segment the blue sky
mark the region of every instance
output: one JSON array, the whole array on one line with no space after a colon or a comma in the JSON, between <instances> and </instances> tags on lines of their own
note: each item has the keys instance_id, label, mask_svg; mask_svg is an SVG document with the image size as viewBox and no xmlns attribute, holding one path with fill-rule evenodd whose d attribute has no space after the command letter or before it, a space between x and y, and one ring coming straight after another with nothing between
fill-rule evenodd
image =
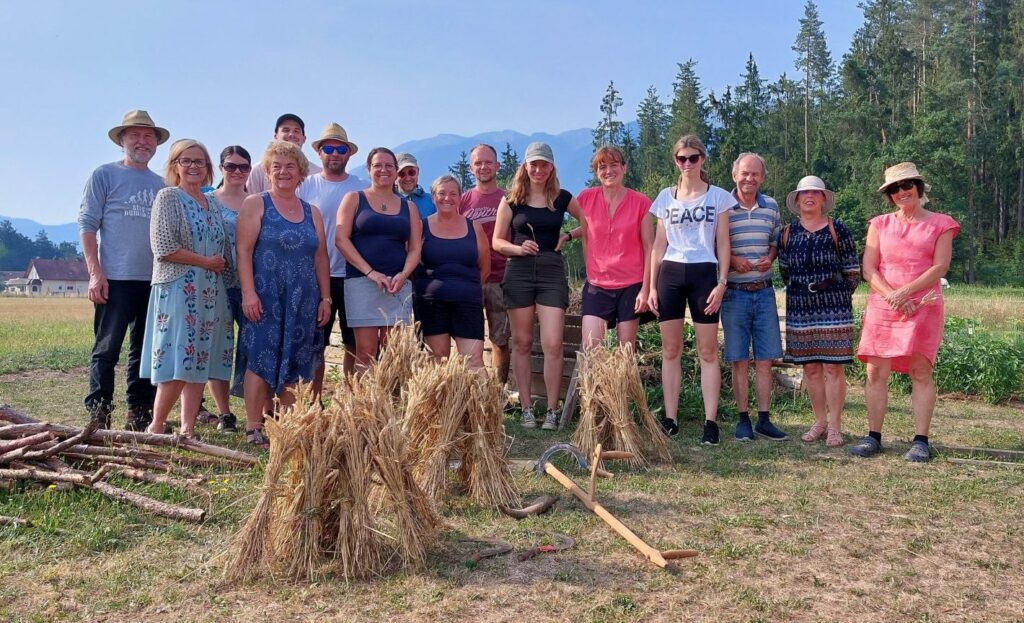
<instances>
[{"instance_id":1,"label":"blue sky","mask_svg":"<svg viewBox=\"0 0 1024 623\"><path fill-rule=\"evenodd\" d=\"M805 0L760 0L655 2L522 0L512 2L344 1L183 0L176 2L0 0L0 61L5 71L0 108L7 148L0 153L0 213L51 224L75 221L84 182L93 168L121 156L105 134L131 108L144 108L176 138L197 138L215 152L235 142L259 153L272 136L274 120L281 112L295 112L305 119L310 142L330 120L340 122L359 146L391 145L444 133L468 135L491 130L560 132L594 125L608 81L613 79L624 100L621 117L631 119L649 84L668 95L678 63L694 57L705 89L717 91L737 82L751 51L765 79L794 73L792 47ZM834 60L841 59L863 17L854 0L821 0L817 3ZM162 146L150 166L162 174L167 150Z\"/></svg>"}]
</instances>

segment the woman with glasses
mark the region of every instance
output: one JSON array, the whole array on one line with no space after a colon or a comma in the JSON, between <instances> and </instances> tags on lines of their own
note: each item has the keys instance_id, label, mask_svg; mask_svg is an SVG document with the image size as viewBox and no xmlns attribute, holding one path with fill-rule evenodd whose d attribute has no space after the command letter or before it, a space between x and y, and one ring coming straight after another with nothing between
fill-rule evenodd
<instances>
[{"instance_id":1,"label":"woman with glasses","mask_svg":"<svg viewBox=\"0 0 1024 623\"><path fill-rule=\"evenodd\" d=\"M153 418L147 432L165 433L166 420L175 403L181 398L181 435L192 437L204 385L211 379L227 382L230 378L233 353L232 320L228 306L224 273L229 266L231 253L220 201L201 192L202 187L212 182L213 166L206 147L194 140L184 139L172 144L165 179L168 185L156 195L151 213L150 238L154 259L152 287L147 318L140 376L149 378L157 387Z\"/></svg>"},{"instance_id":2,"label":"woman with glasses","mask_svg":"<svg viewBox=\"0 0 1024 623\"><path fill-rule=\"evenodd\" d=\"M408 280L419 264L422 241L422 222L415 204L397 195L394 190L397 173L397 160L392 150L378 146L369 152L366 163L372 185L366 190L347 193L338 208L338 221L335 243L347 261L345 281L345 307L348 324L355 334L355 363L358 370L368 369L377 358L379 347L386 345L389 329L397 323L409 324L412 320L412 287Z\"/></svg>"},{"instance_id":3,"label":"woman with glasses","mask_svg":"<svg viewBox=\"0 0 1024 623\"><path fill-rule=\"evenodd\" d=\"M904 162L887 169L879 191L896 210L869 220L862 274L871 287L865 313L857 357L867 365L866 398L869 434L849 449L851 454L867 458L881 452L881 431L887 407L889 375L894 371L910 375L912 383L911 401L916 434L904 459L914 462L926 462L931 458L928 436L936 399L936 389L932 374L944 327L944 309L940 280L947 273L952 255L952 242L961 226L950 216L925 209L929 188L914 163Z\"/></svg>"},{"instance_id":4,"label":"woman with glasses","mask_svg":"<svg viewBox=\"0 0 1024 623\"><path fill-rule=\"evenodd\" d=\"M702 444L719 445L717 416L721 379L717 338L719 311L726 287L731 251L727 212L737 201L728 191L710 184L702 166L708 156L704 145L696 135L684 135L673 146L674 163L679 173L677 184L661 191L649 209L658 219L651 259L651 283L648 304L659 319L663 351L662 375L665 411L662 421L663 430L671 437L678 432L678 407L681 379L681 363L685 310L689 307L696 334L704 412Z\"/></svg>"},{"instance_id":5,"label":"woman with glasses","mask_svg":"<svg viewBox=\"0 0 1024 623\"><path fill-rule=\"evenodd\" d=\"M323 354L323 327L327 322L331 306L328 262L322 218L319 212L295 194L309 170L309 163L298 145L276 140L269 145L260 163L270 182L270 191L247 197L242 203L237 226L238 275L242 296L243 323L240 344L247 359L244 386L246 417L246 440L250 445L268 446L262 427L265 405L273 392L285 408L296 401L292 388L299 381L312 381Z\"/></svg>"},{"instance_id":6,"label":"woman with glasses","mask_svg":"<svg viewBox=\"0 0 1024 623\"><path fill-rule=\"evenodd\" d=\"M539 320L547 411L542 427L545 431L558 428L558 406L564 362L563 344L564 316L569 300L564 260L560 252L562 241L560 231L567 212L580 221L582 216L578 201L560 186L550 145L537 142L527 146L523 162L517 170L507 197L502 199L497 211L492 243L495 251L509 258L502 287L503 297L510 321L513 347L511 361L522 407L521 426L532 429L536 426L531 391L531 372L530 359L533 341L534 315ZM584 235L587 226L581 222Z\"/></svg>"},{"instance_id":7,"label":"woman with glasses","mask_svg":"<svg viewBox=\"0 0 1024 623\"><path fill-rule=\"evenodd\" d=\"M231 316L239 331L242 322L241 293L237 278L235 255L237 218L242 202L248 195L246 181L252 169L250 153L241 146L235 145L224 148L220 155L220 170L222 179L217 189L206 193L207 197L217 200L220 204L232 261L223 274ZM205 423L217 425L218 429L229 432L237 431L237 419L230 409L229 394L241 397L246 362L243 349L238 348L236 343L233 378L232 383L220 380L210 380L209 385L220 416L213 416Z\"/></svg>"}]
</instances>

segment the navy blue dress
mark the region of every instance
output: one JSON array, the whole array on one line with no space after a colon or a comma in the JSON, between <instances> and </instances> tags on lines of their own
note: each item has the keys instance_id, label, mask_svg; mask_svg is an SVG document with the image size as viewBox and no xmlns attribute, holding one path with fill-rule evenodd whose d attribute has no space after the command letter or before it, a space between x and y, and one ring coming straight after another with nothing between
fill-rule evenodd
<instances>
[{"instance_id":1,"label":"navy blue dress","mask_svg":"<svg viewBox=\"0 0 1024 623\"><path fill-rule=\"evenodd\" d=\"M310 204L302 200L303 220L298 223L289 222L277 210L268 193L261 193L264 207L260 232L253 251L253 273L256 292L261 302L263 313L259 322L243 321L240 347L245 349L249 369L268 383L275 393L280 393L285 386L301 380L311 381L323 358L323 332L317 325L317 313L320 300L320 292L315 273L315 255L319 244Z\"/></svg>"}]
</instances>

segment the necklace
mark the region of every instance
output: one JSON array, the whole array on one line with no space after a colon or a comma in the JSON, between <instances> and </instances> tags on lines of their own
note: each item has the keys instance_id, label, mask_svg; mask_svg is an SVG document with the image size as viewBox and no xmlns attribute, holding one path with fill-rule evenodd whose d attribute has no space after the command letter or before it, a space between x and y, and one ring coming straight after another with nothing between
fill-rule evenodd
<instances>
[{"instance_id":1,"label":"necklace","mask_svg":"<svg viewBox=\"0 0 1024 623\"><path fill-rule=\"evenodd\" d=\"M384 202L381 203L380 210L386 214L389 210L388 205Z\"/></svg>"}]
</instances>

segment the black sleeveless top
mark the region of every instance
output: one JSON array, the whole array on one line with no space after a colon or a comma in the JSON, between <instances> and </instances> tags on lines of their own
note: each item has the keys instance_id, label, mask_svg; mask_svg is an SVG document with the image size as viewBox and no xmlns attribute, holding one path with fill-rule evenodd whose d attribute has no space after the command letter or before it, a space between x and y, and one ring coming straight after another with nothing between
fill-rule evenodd
<instances>
[{"instance_id":1,"label":"black sleeveless top","mask_svg":"<svg viewBox=\"0 0 1024 623\"><path fill-rule=\"evenodd\" d=\"M554 202L554 211L549 210L546 206L536 207L523 204L511 204L512 218L512 243L520 245L527 240L534 240L538 245L541 252L554 252L572 195L568 191L561 189Z\"/></svg>"}]
</instances>

